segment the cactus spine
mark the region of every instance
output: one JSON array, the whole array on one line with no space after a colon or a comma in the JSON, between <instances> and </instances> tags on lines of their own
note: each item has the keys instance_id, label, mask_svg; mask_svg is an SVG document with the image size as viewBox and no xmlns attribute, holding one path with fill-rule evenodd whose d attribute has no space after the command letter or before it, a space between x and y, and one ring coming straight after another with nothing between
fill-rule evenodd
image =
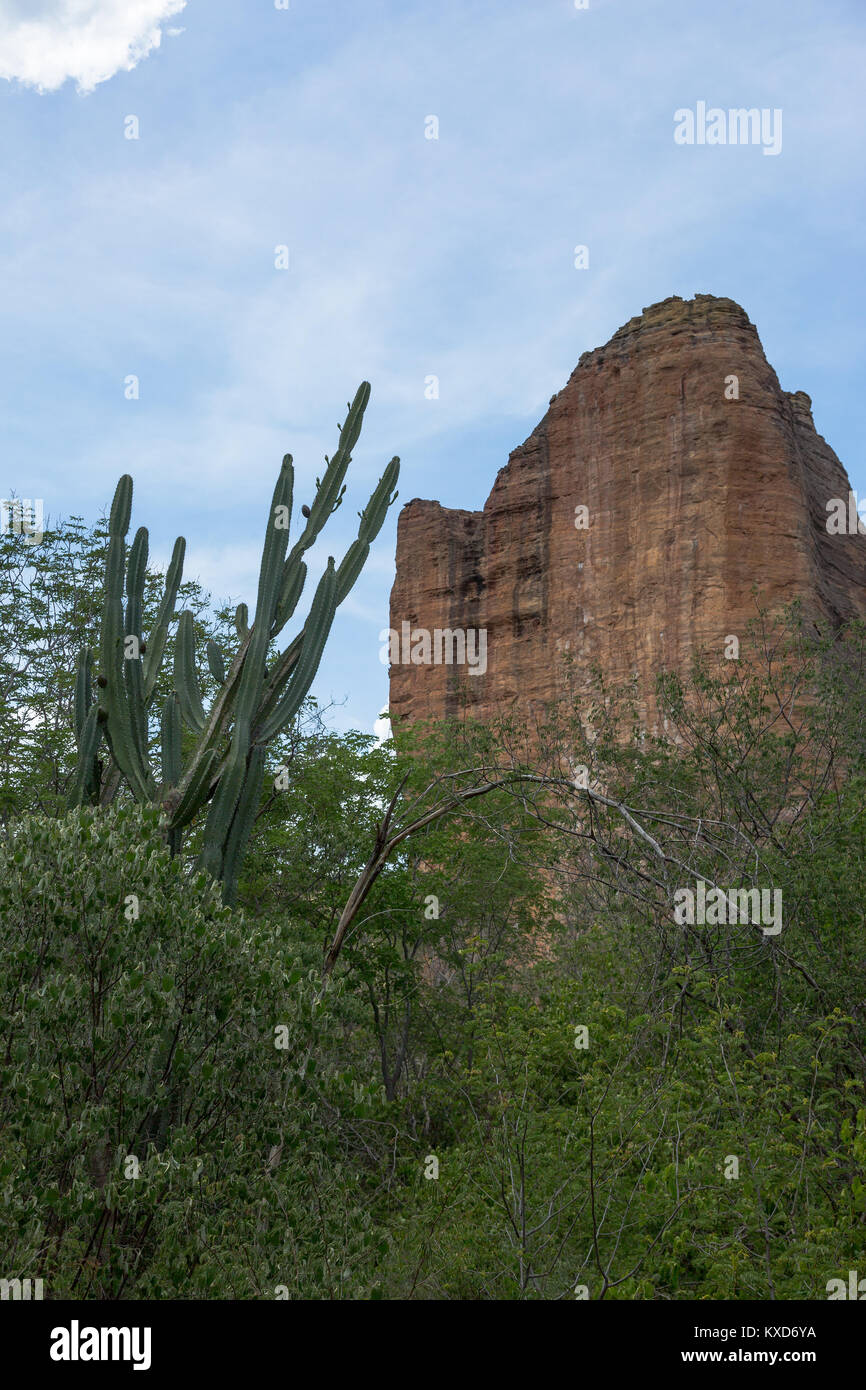
<instances>
[{"instance_id":1,"label":"cactus spine","mask_svg":"<svg viewBox=\"0 0 866 1390\"><path fill-rule=\"evenodd\" d=\"M390 461L360 518L358 534L337 568L330 556L302 630L268 666L270 645L294 614L306 583L307 567L303 558L343 499L346 475L370 395L369 383L361 383L340 430L337 450L327 462L302 533L287 555L295 474L291 454L284 457L274 490L263 547L254 622L250 626L247 605L239 603L235 616L238 645L227 670L217 644L208 642L207 663L218 692L206 711L196 671L194 620L190 611L180 613L174 645L173 686L160 711L161 780L155 779L149 759L149 721L182 575L185 540L177 538L154 625L145 644L141 630L148 550L148 530L139 528L127 554L125 540L131 517L132 479L126 474L119 481L110 513L97 702L93 700L92 655L87 649L79 654L73 715L79 756L68 799L70 807L89 802L106 804L124 781L137 801L161 804L164 826L174 853L180 849L182 832L207 806L198 865L222 883L224 899L233 901L244 851L257 812L268 746L296 717L315 677L336 610L355 584L396 493L399 459ZM105 771L98 755L103 736L111 758ZM184 726L193 743L185 764L182 755Z\"/></svg>"}]
</instances>

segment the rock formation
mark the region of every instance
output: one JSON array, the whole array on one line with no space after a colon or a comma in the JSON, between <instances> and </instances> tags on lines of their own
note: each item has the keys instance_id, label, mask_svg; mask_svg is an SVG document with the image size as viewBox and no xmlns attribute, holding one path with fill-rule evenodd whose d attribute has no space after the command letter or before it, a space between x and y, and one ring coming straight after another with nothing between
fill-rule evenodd
<instances>
[{"instance_id":1,"label":"rock formation","mask_svg":"<svg viewBox=\"0 0 866 1390\"><path fill-rule=\"evenodd\" d=\"M396 577L391 597L390 709L397 722L453 713L459 708L458 683L468 694L471 713L482 719L514 705L528 713L563 689L566 651L579 678L597 664L614 685L637 673L641 710L649 727L656 723L652 687L661 668L686 673L698 648L722 655L728 635L744 636L757 599L771 613L799 595L806 611L836 623L856 612L866 617L866 534L828 532L828 502L840 498L848 508L850 485L843 465L814 428L807 394L782 390L747 314L732 300L701 294L688 302L673 296L633 318L602 347L586 353L529 438L511 454L481 512L445 509L438 502L414 500L403 507L398 526ZM486 631L486 662L449 664L460 655L454 634Z\"/></svg>"}]
</instances>

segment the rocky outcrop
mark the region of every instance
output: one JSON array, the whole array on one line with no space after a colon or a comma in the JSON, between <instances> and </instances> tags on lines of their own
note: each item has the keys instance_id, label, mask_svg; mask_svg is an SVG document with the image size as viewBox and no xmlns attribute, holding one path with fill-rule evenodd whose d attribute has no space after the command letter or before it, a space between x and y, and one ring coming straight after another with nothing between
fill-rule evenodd
<instances>
[{"instance_id":1,"label":"rocky outcrop","mask_svg":"<svg viewBox=\"0 0 866 1390\"><path fill-rule=\"evenodd\" d=\"M808 395L782 390L746 312L730 299L698 294L693 300L667 299L629 321L602 347L585 354L538 426L501 469L482 512L444 509L435 501L412 500L401 511L398 528L396 576L391 598L392 653L390 707L396 721L456 713L463 687L474 715L484 718L515 705L529 713L562 690L567 658L579 678L597 664L615 685L636 673L643 718L654 726L654 681L661 668L686 673L698 648L722 654L728 635L743 636L757 601L772 612L799 596L807 612L837 622L855 613L866 616L866 534L828 533L828 501L849 498L849 479L831 447L815 432ZM486 630L486 662L456 664L459 633Z\"/></svg>"}]
</instances>

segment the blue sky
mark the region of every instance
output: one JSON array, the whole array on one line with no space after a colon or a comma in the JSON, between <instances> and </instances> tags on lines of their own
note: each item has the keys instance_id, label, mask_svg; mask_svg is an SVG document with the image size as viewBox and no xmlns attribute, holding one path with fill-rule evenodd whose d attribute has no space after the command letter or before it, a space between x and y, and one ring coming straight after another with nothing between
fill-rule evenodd
<instances>
[{"instance_id":1,"label":"blue sky","mask_svg":"<svg viewBox=\"0 0 866 1390\"><path fill-rule=\"evenodd\" d=\"M864 357L863 170L866 165L866 11L861 0L591 0L584 11L567 0L293 0L288 11L259 0L0 0L0 256L2 496L43 497L46 513L97 515L125 470L136 480L133 523L150 527L152 555L164 562L178 531L188 536L187 570L221 599L253 601L269 498L283 452L295 455L298 501L309 500L348 400L365 377L374 391L344 502L313 553L309 595L327 553L342 556L372 487L393 452L401 455L400 501L431 496L450 506L481 507L507 454L528 435L579 359L645 306L673 294L727 294L746 307L785 389L810 393L816 426L839 454L859 495L866 492L860 428ZM394 508L363 576L340 611L313 693L338 702L333 725L370 729L388 693L378 634L387 625L396 525ZM777 158L754 146L677 146L673 112L698 103L782 109L784 142ZM574 269L574 245L590 247L589 270ZM275 269L275 246L289 246L289 270ZM139 377L140 399L125 399L124 379ZM425 398L426 376L440 378L439 400ZM128 116L138 117L139 140L123 137ZM438 117L439 139L424 138L428 116Z\"/></svg>"}]
</instances>

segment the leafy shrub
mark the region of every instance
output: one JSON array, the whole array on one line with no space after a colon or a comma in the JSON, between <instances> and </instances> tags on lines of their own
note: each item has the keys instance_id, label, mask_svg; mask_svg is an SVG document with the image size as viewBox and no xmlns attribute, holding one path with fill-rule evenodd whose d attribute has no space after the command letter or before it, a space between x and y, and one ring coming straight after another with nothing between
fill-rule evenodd
<instances>
[{"instance_id":1,"label":"leafy shrub","mask_svg":"<svg viewBox=\"0 0 866 1390\"><path fill-rule=\"evenodd\" d=\"M33 818L16 823L0 853L0 1012L5 1049L0 1067L0 1235L5 1276L43 1278L47 1298L348 1296L365 1288L357 1266L379 1254L357 1199L357 1182L343 1177L332 1134L316 1118L319 1101L311 1082L317 1036L333 1004L319 998L315 968L305 973L282 931L252 923L220 903L218 886L187 878L163 846L154 810L123 807L107 813L84 808L55 821Z\"/></svg>"}]
</instances>

